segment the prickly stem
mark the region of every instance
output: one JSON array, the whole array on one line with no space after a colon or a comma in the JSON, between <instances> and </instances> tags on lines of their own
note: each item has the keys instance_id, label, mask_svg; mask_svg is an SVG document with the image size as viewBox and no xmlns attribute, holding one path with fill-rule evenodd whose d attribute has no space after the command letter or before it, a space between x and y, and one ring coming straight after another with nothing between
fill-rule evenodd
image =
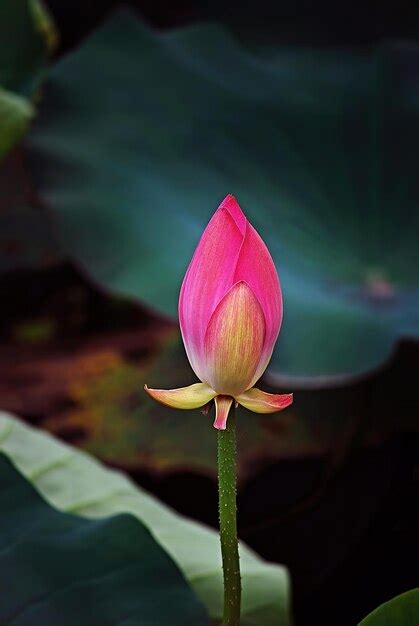
<instances>
[{"instance_id":1,"label":"prickly stem","mask_svg":"<svg viewBox=\"0 0 419 626\"><path fill-rule=\"evenodd\" d=\"M224 582L224 608L222 626L240 626L241 584L237 532L236 483L236 436L235 409L233 405L228 418L226 430L218 430L218 472L220 536L223 566Z\"/></svg>"}]
</instances>

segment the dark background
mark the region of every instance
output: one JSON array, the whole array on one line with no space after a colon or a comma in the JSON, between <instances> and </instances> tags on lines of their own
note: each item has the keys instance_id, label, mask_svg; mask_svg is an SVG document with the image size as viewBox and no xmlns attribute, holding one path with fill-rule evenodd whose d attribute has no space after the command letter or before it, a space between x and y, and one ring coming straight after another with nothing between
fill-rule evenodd
<instances>
[{"instance_id":1,"label":"dark background","mask_svg":"<svg viewBox=\"0 0 419 626\"><path fill-rule=\"evenodd\" d=\"M114 7L123 4L137 9L140 15L156 27L167 28L194 21L209 19L218 19L230 24L239 25L253 30L254 34L261 37L273 36L277 39L305 44L316 42L325 44L348 43L358 44L372 42L385 37L418 37L419 8L415 3L403 1L398 3L358 2L342 2L301 0L276 2L272 0L229 1L215 0L211 2L187 0L178 1L160 0L133 0L122 3L114 0L90 1L48 0L47 3L59 27L63 50L71 47L97 25Z\"/></svg>"}]
</instances>

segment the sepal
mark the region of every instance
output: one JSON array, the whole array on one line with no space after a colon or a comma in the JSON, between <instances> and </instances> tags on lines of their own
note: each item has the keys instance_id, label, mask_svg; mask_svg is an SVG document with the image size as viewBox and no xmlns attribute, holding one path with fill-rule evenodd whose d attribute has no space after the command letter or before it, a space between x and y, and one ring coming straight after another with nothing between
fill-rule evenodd
<instances>
[{"instance_id":1,"label":"sepal","mask_svg":"<svg viewBox=\"0 0 419 626\"><path fill-rule=\"evenodd\" d=\"M235 399L239 404L252 411L258 413L266 414L278 412L292 404L293 400L293 394L270 394L262 391L255 387L254 387L236 396Z\"/></svg>"},{"instance_id":2,"label":"sepal","mask_svg":"<svg viewBox=\"0 0 419 626\"><path fill-rule=\"evenodd\" d=\"M203 383L196 383L189 386L170 390L156 389L150 389L145 384L144 389L152 398L164 405L178 409L195 409L201 407L206 404L215 397L216 393L207 385Z\"/></svg>"}]
</instances>

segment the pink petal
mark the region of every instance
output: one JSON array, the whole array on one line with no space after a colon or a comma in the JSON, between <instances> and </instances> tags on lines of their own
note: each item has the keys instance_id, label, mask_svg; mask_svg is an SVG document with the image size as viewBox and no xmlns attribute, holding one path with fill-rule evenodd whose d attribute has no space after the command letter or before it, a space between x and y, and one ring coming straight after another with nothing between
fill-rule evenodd
<instances>
[{"instance_id":1,"label":"pink petal","mask_svg":"<svg viewBox=\"0 0 419 626\"><path fill-rule=\"evenodd\" d=\"M155 389L148 388L146 384L144 387L145 391L154 399L164 405L179 409L193 409L201 407L213 399L216 394L210 387L202 383L197 383L186 387L169 390Z\"/></svg>"},{"instance_id":2,"label":"pink petal","mask_svg":"<svg viewBox=\"0 0 419 626\"><path fill-rule=\"evenodd\" d=\"M265 338L265 325L263 313L259 303L248 286L245 282L239 282L232 287L218 305L210 320L205 338L205 352L206 358L205 379L211 387L219 394L234 395L242 392L249 388L260 360Z\"/></svg>"},{"instance_id":3,"label":"pink petal","mask_svg":"<svg viewBox=\"0 0 419 626\"><path fill-rule=\"evenodd\" d=\"M221 203L219 208L223 208L228 210L235 223L241 234L244 238L246 232L247 220L241 208L235 198L230 193Z\"/></svg>"},{"instance_id":4,"label":"pink petal","mask_svg":"<svg viewBox=\"0 0 419 626\"><path fill-rule=\"evenodd\" d=\"M181 330L186 351L192 367L199 378L204 381L203 364L204 360L203 347L206 329L212 314L219 302L232 285L235 270L239 253L243 239L240 229L243 225L244 216L237 211L232 200L227 197L215 213L205 230L197 247L182 284L179 301L179 317Z\"/></svg>"},{"instance_id":5,"label":"pink petal","mask_svg":"<svg viewBox=\"0 0 419 626\"><path fill-rule=\"evenodd\" d=\"M245 281L261 305L265 321L265 339L258 364L249 385L252 386L260 377L268 365L279 331L282 319L282 298L278 276L271 256L266 246L254 228L250 225L233 195L228 195L223 201L210 221L202 236L186 274L182 285L179 302L179 316L181 329L186 351L192 367L197 375L202 381L210 383L205 370L205 334L212 315L220 301L234 284Z\"/></svg>"},{"instance_id":6,"label":"pink petal","mask_svg":"<svg viewBox=\"0 0 419 626\"><path fill-rule=\"evenodd\" d=\"M257 232L248 221L245 237L240 252L234 276L234 281L245 281L248 285L258 300L264 313L266 333L265 331L265 340L260 362L252 381L252 385L258 380L268 365L279 332L282 319L282 295L278 275L274 263L267 247Z\"/></svg>"},{"instance_id":7,"label":"pink petal","mask_svg":"<svg viewBox=\"0 0 419 626\"><path fill-rule=\"evenodd\" d=\"M293 394L269 394L254 387L244 392L235 396L235 400L244 407L256 413L264 413L264 414L277 412L292 404L293 400Z\"/></svg>"},{"instance_id":8,"label":"pink petal","mask_svg":"<svg viewBox=\"0 0 419 626\"><path fill-rule=\"evenodd\" d=\"M228 416L233 400L231 396L220 395L215 398L216 411L216 415L214 423L214 427L219 430L225 430Z\"/></svg>"}]
</instances>

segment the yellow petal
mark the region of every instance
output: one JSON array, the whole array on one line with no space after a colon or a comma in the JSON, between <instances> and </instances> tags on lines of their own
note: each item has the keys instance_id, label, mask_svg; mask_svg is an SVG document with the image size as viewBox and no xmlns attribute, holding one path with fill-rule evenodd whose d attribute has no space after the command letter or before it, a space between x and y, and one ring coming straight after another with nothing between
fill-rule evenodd
<instances>
[{"instance_id":1,"label":"yellow petal","mask_svg":"<svg viewBox=\"0 0 419 626\"><path fill-rule=\"evenodd\" d=\"M235 400L244 407L256 413L275 413L289 406L293 401L293 394L269 394L254 387L245 392L235 396Z\"/></svg>"},{"instance_id":2,"label":"yellow petal","mask_svg":"<svg viewBox=\"0 0 419 626\"><path fill-rule=\"evenodd\" d=\"M214 423L214 428L221 430L225 430L228 416L233 400L232 396L221 395L215 396L216 416Z\"/></svg>"},{"instance_id":3,"label":"yellow petal","mask_svg":"<svg viewBox=\"0 0 419 626\"><path fill-rule=\"evenodd\" d=\"M216 394L209 386L203 383L197 383L189 386L170 390L154 389L148 388L146 384L144 387L145 391L153 398L164 405L179 409L193 409L201 407L214 398Z\"/></svg>"},{"instance_id":4,"label":"yellow petal","mask_svg":"<svg viewBox=\"0 0 419 626\"><path fill-rule=\"evenodd\" d=\"M220 394L234 396L249 388L261 358L265 334L265 325L263 312L255 296L247 284L241 281L235 284L227 293L217 306L212 316L207 329L205 339L206 363L206 379L210 386Z\"/></svg>"}]
</instances>

